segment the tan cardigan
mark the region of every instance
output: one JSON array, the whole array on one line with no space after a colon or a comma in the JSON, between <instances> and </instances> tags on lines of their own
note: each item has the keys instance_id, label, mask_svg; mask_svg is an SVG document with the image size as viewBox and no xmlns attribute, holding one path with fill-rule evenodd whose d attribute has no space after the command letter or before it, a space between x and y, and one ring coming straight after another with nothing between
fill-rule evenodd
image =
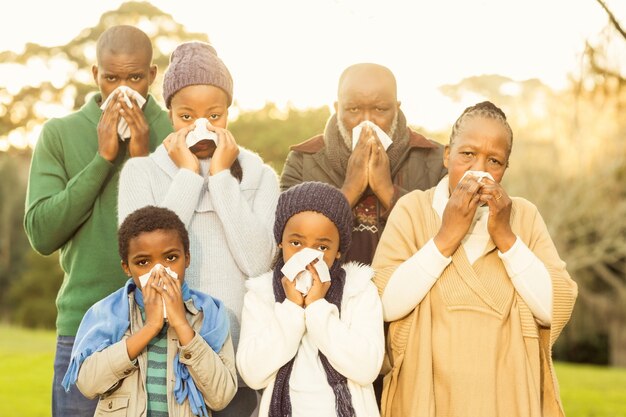
<instances>
[{"instance_id":1,"label":"tan cardigan","mask_svg":"<svg viewBox=\"0 0 626 417\"><path fill-rule=\"evenodd\" d=\"M460 248L452 257L452 262L444 271L440 279L417 307L404 318L390 323L387 338L387 351L392 369L385 377L382 399L382 415L386 417L438 416L437 401L435 390L439 376L433 368L433 347L440 340L433 340L433 335L442 334L440 328L433 329L432 316L446 310L440 300L454 294L470 304L479 299L487 301L486 306L493 314L506 307L502 317L508 331L518 343L502 346L509 352L528 358L524 365L528 380L523 382L528 385L528 395L536 397L536 404L525 406L530 416L538 414L540 408L542 416L563 416L558 386L551 358L551 347L570 317L578 289L565 269L565 263L560 259L543 221L535 206L522 198L513 198L511 228L544 264L551 276L553 285L553 316L551 328L539 327L526 303L515 293L508 293L510 285L502 276L505 272L494 244L490 241L485 255L472 267ZM390 216L373 261L376 274L374 281L382 295L389 279L399 265L415 253L435 235L440 227L441 221L432 207L434 188L427 191L414 191L399 200ZM448 398L446 406L449 410L462 409L464 404L453 404L464 399L457 396ZM493 280L491 297L483 291L480 279ZM485 403L494 392L484 392ZM513 379L504 383L517 384L519 380ZM467 363L469 373L475 364ZM456 374L465 370L454 368ZM502 403L509 398L497 398ZM511 398L510 403L515 403L518 398ZM510 391L503 395L512 395Z\"/></svg>"}]
</instances>

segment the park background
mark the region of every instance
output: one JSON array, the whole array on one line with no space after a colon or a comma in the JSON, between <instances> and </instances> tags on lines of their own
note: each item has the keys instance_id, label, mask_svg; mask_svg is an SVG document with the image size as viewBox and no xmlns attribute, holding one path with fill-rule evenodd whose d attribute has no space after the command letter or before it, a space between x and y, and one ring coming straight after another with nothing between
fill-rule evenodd
<instances>
[{"instance_id":1,"label":"park background","mask_svg":"<svg viewBox=\"0 0 626 417\"><path fill-rule=\"evenodd\" d=\"M256 1L195 2L190 0L139 2L106 1L96 2L26 0L1 6L0 49L0 416L48 416L54 347L55 296L63 278L56 255L42 257L30 248L22 226L27 178L31 154L43 122L52 117L60 117L80 107L95 89L90 70L95 60L95 40L104 29L115 24L135 24L152 37L159 74L151 92L162 102L161 85L170 52L184 40L210 40L233 74L235 91L229 126L239 144L257 152L280 173L288 147L322 131L332 109L339 73L352 62L376 62L387 66L397 75L400 99L409 124L432 139L447 144L451 124L467 105L489 98L507 113L515 135L512 157L503 183L510 194L527 198L537 204L580 292L573 317L554 349L564 406L568 416L626 416L626 4L623 0L529 1L480 0L406 1L337 0L301 1L274 0Z\"/></svg>"}]
</instances>

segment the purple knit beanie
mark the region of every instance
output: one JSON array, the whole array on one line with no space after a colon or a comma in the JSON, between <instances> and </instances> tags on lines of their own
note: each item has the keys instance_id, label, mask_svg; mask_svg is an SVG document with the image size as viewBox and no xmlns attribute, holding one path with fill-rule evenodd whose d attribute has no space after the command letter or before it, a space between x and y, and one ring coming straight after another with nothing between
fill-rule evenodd
<instances>
[{"instance_id":1,"label":"purple knit beanie","mask_svg":"<svg viewBox=\"0 0 626 417\"><path fill-rule=\"evenodd\" d=\"M196 41L182 43L176 47L170 58L170 63L164 76L163 89L163 94L166 106L169 110L172 96L181 89L190 85L212 85L221 89L227 94L228 102L228 106L232 105L233 87L233 80L227 68L218 56L216 51L210 44Z\"/></svg>"},{"instance_id":2,"label":"purple knit beanie","mask_svg":"<svg viewBox=\"0 0 626 417\"><path fill-rule=\"evenodd\" d=\"M320 182L303 182L281 193L277 204L274 228L274 235L277 243L281 242L284 229L289 219L296 214L306 211L314 211L322 214L334 223L339 232L340 242L339 250L342 255L347 253L351 243L352 225L352 211L347 200L340 190L328 184Z\"/></svg>"}]
</instances>

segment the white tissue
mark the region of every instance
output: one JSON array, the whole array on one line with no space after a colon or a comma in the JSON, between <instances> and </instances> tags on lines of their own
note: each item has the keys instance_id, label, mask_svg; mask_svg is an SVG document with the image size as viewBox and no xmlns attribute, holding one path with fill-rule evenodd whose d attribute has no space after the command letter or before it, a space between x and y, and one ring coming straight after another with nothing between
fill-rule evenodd
<instances>
[{"instance_id":1,"label":"white tissue","mask_svg":"<svg viewBox=\"0 0 626 417\"><path fill-rule=\"evenodd\" d=\"M487 172L483 171L467 170L469 171L466 171L461 179L462 180L468 175L473 175L471 176L477 177L477 182L481 182L484 177L488 178L492 180L493 181L495 181L491 174Z\"/></svg>"},{"instance_id":2,"label":"white tissue","mask_svg":"<svg viewBox=\"0 0 626 417\"><path fill-rule=\"evenodd\" d=\"M149 272L138 277L142 288L144 288L153 271L156 271L163 268L167 273L169 275L174 279L178 279L178 276L176 272L172 270L168 267L164 267L158 262ZM168 318L167 317L165 302L163 300L163 307L164 319ZM164 284L163 288L166 289L166 287Z\"/></svg>"},{"instance_id":3,"label":"white tissue","mask_svg":"<svg viewBox=\"0 0 626 417\"><path fill-rule=\"evenodd\" d=\"M306 268L313 260L318 259L314 266L320 278L321 282L327 282L331 280L328 267L323 259L323 252L309 248L304 248L292 256L280 270L291 281L296 280L296 289L306 296L312 286L313 280L311 273Z\"/></svg>"},{"instance_id":4,"label":"white tissue","mask_svg":"<svg viewBox=\"0 0 626 417\"><path fill-rule=\"evenodd\" d=\"M352 149L355 148L359 140L361 132L364 126L369 126L373 129L381 143L386 151L392 142L391 138L382 129L372 122L367 120L360 123L360 124L353 128L352 133Z\"/></svg>"},{"instance_id":5,"label":"white tissue","mask_svg":"<svg viewBox=\"0 0 626 417\"><path fill-rule=\"evenodd\" d=\"M120 90L122 93L122 97L126 103L130 108L134 107L131 97L136 101L140 108L146 103L146 99L141 94L127 86L119 86L109 95L100 108L104 111ZM120 117L117 130L119 137L123 140L130 138L131 134L129 125L124 118Z\"/></svg>"},{"instance_id":6,"label":"white tissue","mask_svg":"<svg viewBox=\"0 0 626 417\"><path fill-rule=\"evenodd\" d=\"M205 118L200 118L195 120L195 129L188 133L186 137L186 142L188 149L202 140L213 140L217 146L218 141L218 137L216 133L207 129L207 125L211 123Z\"/></svg>"}]
</instances>

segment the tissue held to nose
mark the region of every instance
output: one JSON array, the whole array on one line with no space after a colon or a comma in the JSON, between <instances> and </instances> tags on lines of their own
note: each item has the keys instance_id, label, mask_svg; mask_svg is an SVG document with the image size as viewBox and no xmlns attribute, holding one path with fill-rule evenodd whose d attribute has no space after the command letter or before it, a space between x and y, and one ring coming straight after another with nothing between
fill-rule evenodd
<instances>
[{"instance_id":1,"label":"tissue held to nose","mask_svg":"<svg viewBox=\"0 0 626 417\"><path fill-rule=\"evenodd\" d=\"M313 278L308 270L305 267L316 259L317 261L314 266L322 282L327 282L331 280L328 267L323 259L323 252L309 248L305 248L292 256L280 270L291 281L296 280L296 289L306 296L312 286Z\"/></svg>"},{"instance_id":2,"label":"tissue held to nose","mask_svg":"<svg viewBox=\"0 0 626 417\"><path fill-rule=\"evenodd\" d=\"M140 282L142 288L144 288L147 282L151 275L154 271L158 271L160 269L164 269L173 279L178 279L178 274L174 271L168 267L164 267L158 263L147 273L142 275L138 278ZM164 319L167 319L167 313L165 303L163 300L163 307ZM164 284L163 289L165 290L167 289Z\"/></svg>"},{"instance_id":3,"label":"tissue held to nose","mask_svg":"<svg viewBox=\"0 0 626 417\"><path fill-rule=\"evenodd\" d=\"M210 124L209 120L205 118L199 118L194 122L195 126L194 130L188 133L186 137L186 144L189 149L194 145L203 140L210 140L214 141L217 146L218 142L218 137L216 133L207 129L207 125Z\"/></svg>"},{"instance_id":4,"label":"tissue held to nose","mask_svg":"<svg viewBox=\"0 0 626 417\"><path fill-rule=\"evenodd\" d=\"M385 152L392 143L391 138L378 126L371 121L365 120L358 125L353 128L352 133L352 149L355 148L359 140L363 127L368 126L372 128L383 146Z\"/></svg>"}]
</instances>

